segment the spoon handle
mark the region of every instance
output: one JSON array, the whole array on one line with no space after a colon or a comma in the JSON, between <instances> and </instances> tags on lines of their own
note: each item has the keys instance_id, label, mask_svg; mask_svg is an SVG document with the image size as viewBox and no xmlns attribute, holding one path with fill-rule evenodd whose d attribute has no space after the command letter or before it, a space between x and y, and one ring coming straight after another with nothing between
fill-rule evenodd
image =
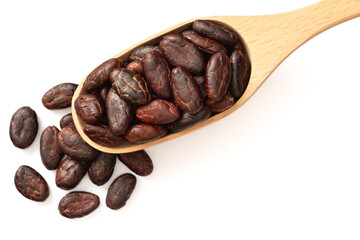
<instances>
[{"instance_id":1,"label":"spoon handle","mask_svg":"<svg viewBox=\"0 0 360 240\"><path fill-rule=\"evenodd\" d=\"M294 11L278 14L253 17L236 17L233 22L235 29L239 31L248 47L250 56L253 62L259 63L258 67L262 69L262 76L256 76L262 79L266 79L279 64L289 55L308 40L322 32L336 25L356 17L360 16L360 0L324 0L307 7ZM253 24L248 25L249 21Z\"/></svg>"}]
</instances>

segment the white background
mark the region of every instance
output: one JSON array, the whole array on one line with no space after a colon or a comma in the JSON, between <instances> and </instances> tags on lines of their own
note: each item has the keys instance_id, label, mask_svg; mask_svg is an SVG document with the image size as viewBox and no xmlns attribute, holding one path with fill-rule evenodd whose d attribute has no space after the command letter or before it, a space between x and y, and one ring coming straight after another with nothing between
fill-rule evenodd
<instances>
[{"instance_id":1,"label":"white background","mask_svg":"<svg viewBox=\"0 0 360 240\"><path fill-rule=\"evenodd\" d=\"M57 210L58 201L68 192L56 187L54 180L55 172L49 171L42 165L39 152L39 140L42 130L50 125L59 126L59 118L71 110L49 111L42 106L41 97L50 87L65 82L79 83L86 74L103 61L133 44L172 25L197 17L216 15L252 15L276 13L296 9L316 2L316 0L254 0L188 1L38 1L0 1L1 126L0 205L0 239L111 239L342 239L360 239L360 155L359 151L360 121L359 107L360 99L360 19L355 19L327 31L307 43L290 56L271 76L249 101L234 113L218 122L181 138L147 149L154 162L154 171L149 177L139 177L136 189L124 208L117 211L110 210L105 204L106 191L113 179L128 170L118 161L112 179L102 187L93 186L87 175L75 190L89 191L99 195L101 203L97 210L84 218L72 220L62 217ZM30 106L38 113L39 131L34 143L26 150L17 149L12 144L8 134L10 118L17 109L26 105ZM14 186L13 179L16 169L22 164L31 165L47 179L51 193L44 203L33 202L21 196Z\"/></svg>"}]
</instances>

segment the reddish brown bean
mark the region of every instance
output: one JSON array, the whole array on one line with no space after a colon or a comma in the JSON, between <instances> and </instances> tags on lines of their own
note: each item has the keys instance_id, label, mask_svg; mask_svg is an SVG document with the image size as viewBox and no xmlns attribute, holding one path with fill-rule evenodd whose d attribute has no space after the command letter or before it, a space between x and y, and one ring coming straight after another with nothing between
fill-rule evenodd
<instances>
[{"instance_id":1,"label":"reddish brown bean","mask_svg":"<svg viewBox=\"0 0 360 240\"><path fill-rule=\"evenodd\" d=\"M146 45L135 48L131 53L129 57L131 61L143 61L144 56L149 52L156 51L161 54L162 54L161 50L160 50L159 46Z\"/></svg>"},{"instance_id":2,"label":"reddish brown bean","mask_svg":"<svg viewBox=\"0 0 360 240\"><path fill-rule=\"evenodd\" d=\"M195 114L190 114L185 112L181 114L180 118L176 121L171 124L169 130L172 132L179 132L186 129L191 127L203 121L204 121L211 116L211 111L209 107L205 106L204 106L200 111Z\"/></svg>"},{"instance_id":3,"label":"reddish brown bean","mask_svg":"<svg viewBox=\"0 0 360 240\"><path fill-rule=\"evenodd\" d=\"M63 128L71 124L74 124L72 116L72 113L70 113L65 115L61 118L60 123L60 127Z\"/></svg>"},{"instance_id":4,"label":"reddish brown bean","mask_svg":"<svg viewBox=\"0 0 360 240\"><path fill-rule=\"evenodd\" d=\"M111 177L113 173L116 162L116 156L117 155L103 152L101 152L91 164L88 173L90 180L95 184L99 186L105 184Z\"/></svg>"},{"instance_id":5,"label":"reddish brown bean","mask_svg":"<svg viewBox=\"0 0 360 240\"><path fill-rule=\"evenodd\" d=\"M218 52L212 56L208 62L206 69L205 77L207 94L208 99L212 101L219 101L223 98L227 91L230 83L231 75L231 69L229 57L223 52Z\"/></svg>"},{"instance_id":6,"label":"reddish brown bean","mask_svg":"<svg viewBox=\"0 0 360 240\"><path fill-rule=\"evenodd\" d=\"M133 125L124 136L128 141L135 143L143 143L158 139L165 135L167 132L167 128L161 125L153 125L149 124L139 123L140 124Z\"/></svg>"},{"instance_id":7,"label":"reddish brown bean","mask_svg":"<svg viewBox=\"0 0 360 240\"><path fill-rule=\"evenodd\" d=\"M99 144L112 147L113 146L117 146L121 144L125 141L122 136L113 134L110 130L108 126L100 124L94 125L89 124L85 124L85 125L83 129L84 132L90 139Z\"/></svg>"},{"instance_id":8,"label":"reddish brown bean","mask_svg":"<svg viewBox=\"0 0 360 240\"><path fill-rule=\"evenodd\" d=\"M130 70L131 71L136 74L140 74L143 75L144 73L144 63L141 61L133 61L129 63L126 67L126 69Z\"/></svg>"},{"instance_id":9,"label":"reddish brown bean","mask_svg":"<svg viewBox=\"0 0 360 240\"><path fill-rule=\"evenodd\" d=\"M141 75L136 74L126 69L122 68L118 68L112 71L110 75L110 79L112 86L123 99L130 102L138 105L142 105L147 103L151 101L151 96L148 87L147 83Z\"/></svg>"},{"instance_id":10,"label":"reddish brown bean","mask_svg":"<svg viewBox=\"0 0 360 240\"><path fill-rule=\"evenodd\" d=\"M65 127L57 134L57 140L59 148L67 155L77 160L90 161L94 159L98 153L98 151L86 143L81 137L74 126L70 125Z\"/></svg>"},{"instance_id":11,"label":"reddish brown bean","mask_svg":"<svg viewBox=\"0 0 360 240\"><path fill-rule=\"evenodd\" d=\"M204 57L198 48L189 40L178 34L169 34L164 36L160 43L160 47L163 54L166 59L170 64L174 66L183 67L188 71L194 73L199 73L204 69L205 65Z\"/></svg>"},{"instance_id":12,"label":"reddish brown bean","mask_svg":"<svg viewBox=\"0 0 360 240\"><path fill-rule=\"evenodd\" d=\"M73 218L79 218L87 215L94 211L99 206L100 202L100 200L98 196L94 194L86 192L73 192L66 194L60 201L58 207L59 213L65 217L72 219Z\"/></svg>"},{"instance_id":13,"label":"reddish brown bean","mask_svg":"<svg viewBox=\"0 0 360 240\"><path fill-rule=\"evenodd\" d=\"M23 149L29 147L32 143L37 135L38 127L37 115L35 111L29 107L25 106L18 109L13 115L11 119L9 131L10 138L14 146Z\"/></svg>"},{"instance_id":14,"label":"reddish brown bean","mask_svg":"<svg viewBox=\"0 0 360 240\"><path fill-rule=\"evenodd\" d=\"M131 107L125 100L121 98L114 88L111 88L109 92L108 93L105 104L108 123L110 130L113 134L120 135L125 133L128 129L130 125L130 123L132 119L132 112Z\"/></svg>"},{"instance_id":15,"label":"reddish brown bean","mask_svg":"<svg viewBox=\"0 0 360 240\"><path fill-rule=\"evenodd\" d=\"M144 58L144 70L146 78L152 89L160 98L164 98L166 99L171 97L170 75L170 71L169 67L167 63L160 53L156 52L157 51L153 51L146 54Z\"/></svg>"},{"instance_id":16,"label":"reddish brown bean","mask_svg":"<svg viewBox=\"0 0 360 240\"><path fill-rule=\"evenodd\" d=\"M109 79L109 76L112 70L113 70L117 67L121 67L123 65L122 62L115 58L113 58L106 61L93 70L88 76L85 81L83 85L84 90L90 93L101 89L103 85L107 83Z\"/></svg>"},{"instance_id":17,"label":"reddish brown bean","mask_svg":"<svg viewBox=\"0 0 360 240\"><path fill-rule=\"evenodd\" d=\"M43 130L40 140L40 151L41 159L45 167L49 170L53 170L57 168L60 162L64 155L64 154L60 149L58 146L57 141L57 134L59 133L59 129L57 127L53 126L49 126Z\"/></svg>"},{"instance_id":18,"label":"reddish brown bean","mask_svg":"<svg viewBox=\"0 0 360 240\"><path fill-rule=\"evenodd\" d=\"M88 164L82 161L80 161L70 158L72 157L68 157L61 161L61 162L57 169L55 178L56 180L56 185L60 188L66 190L72 189L76 187L80 182L87 172L88 170Z\"/></svg>"},{"instance_id":19,"label":"reddish brown bean","mask_svg":"<svg viewBox=\"0 0 360 240\"><path fill-rule=\"evenodd\" d=\"M104 88L103 86L99 92L99 95L104 102L105 102L106 98L107 95L109 90L110 90L111 86L110 84L106 84L105 86L104 84Z\"/></svg>"},{"instance_id":20,"label":"reddish brown bean","mask_svg":"<svg viewBox=\"0 0 360 240\"><path fill-rule=\"evenodd\" d=\"M104 112L104 103L100 96L96 94L85 94L81 95L76 99L74 104L77 115L85 122L88 123L94 123L98 121L102 116Z\"/></svg>"},{"instance_id":21,"label":"reddish brown bean","mask_svg":"<svg viewBox=\"0 0 360 240\"><path fill-rule=\"evenodd\" d=\"M136 174L140 176L147 176L151 174L153 170L153 164L151 159L147 153L143 150L142 150L134 152L119 154L118 157L120 161Z\"/></svg>"},{"instance_id":22,"label":"reddish brown bean","mask_svg":"<svg viewBox=\"0 0 360 240\"><path fill-rule=\"evenodd\" d=\"M171 102L164 100L160 99L156 99L149 103L140 107L136 110L136 117L141 121L146 123L155 124L165 124L170 123L174 121L179 118L180 114L180 112L178 108Z\"/></svg>"},{"instance_id":23,"label":"reddish brown bean","mask_svg":"<svg viewBox=\"0 0 360 240\"><path fill-rule=\"evenodd\" d=\"M120 176L113 181L108 190L106 198L106 205L111 209L115 210L119 209L125 205L127 201L130 197L136 185L136 177L131 174L127 173Z\"/></svg>"},{"instance_id":24,"label":"reddish brown bean","mask_svg":"<svg viewBox=\"0 0 360 240\"><path fill-rule=\"evenodd\" d=\"M209 38L204 37L196 33L196 32L192 30L188 30L181 33L187 39L191 41L202 50L210 54L212 54L216 53L220 51L227 52L226 48L221 44Z\"/></svg>"},{"instance_id":25,"label":"reddish brown bean","mask_svg":"<svg viewBox=\"0 0 360 240\"><path fill-rule=\"evenodd\" d=\"M207 93L206 94L205 78L204 76L194 76L195 81L197 82L201 90L201 92L203 99L206 97Z\"/></svg>"},{"instance_id":26,"label":"reddish brown bean","mask_svg":"<svg viewBox=\"0 0 360 240\"><path fill-rule=\"evenodd\" d=\"M250 75L250 63L249 59L245 53L243 51L239 50L234 50L230 58L232 75L229 88L235 98L237 98L241 97L243 93L244 93L249 81Z\"/></svg>"},{"instance_id":27,"label":"reddish brown bean","mask_svg":"<svg viewBox=\"0 0 360 240\"><path fill-rule=\"evenodd\" d=\"M233 106L235 101L234 102L234 97L228 92L220 101L216 102L214 102L210 100L207 101L207 106L209 106L211 110L212 113L218 113L222 112L226 110L232 106Z\"/></svg>"},{"instance_id":28,"label":"reddish brown bean","mask_svg":"<svg viewBox=\"0 0 360 240\"><path fill-rule=\"evenodd\" d=\"M238 36L237 35L234 31L222 24L213 22L212 21L202 20L197 20L193 23L192 27L195 31L204 36L219 42L226 45L231 45L235 44L238 40Z\"/></svg>"},{"instance_id":29,"label":"reddish brown bean","mask_svg":"<svg viewBox=\"0 0 360 240\"><path fill-rule=\"evenodd\" d=\"M44 94L42 98L42 102L45 107L49 109L61 109L72 106L71 105L71 103L73 95L78 85L77 84L69 83L64 83L57 85L49 90Z\"/></svg>"},{"instance_id":30,"label":"reddish brown bean","mask_svg":"<svg viewBox=\"0 0 360 240\"><path fill-rule=\"evenodd\" d=\"M185 70L185 69L180 67L172 68L171 74L172 88L174 99L174 101L179 108L185 112L190 112L188 113L194 114L201 109L203 104L203 100L200 87L190 73Z\"/></svg>"},{"instance_id":31,"label":"reddish brown bean","mask_svg":"<svg viewBox=\"0 0 360 240\"><path fill-rule=\"evenodd\" d=\"M19 192L25 197L32 200L37 201L45 201L49 195L49 190L48 185L44 178L35 170L32 168L28 166L23 165L18 168L15 174L14 181L16 187Z\"/></svg>"}]
</instances>

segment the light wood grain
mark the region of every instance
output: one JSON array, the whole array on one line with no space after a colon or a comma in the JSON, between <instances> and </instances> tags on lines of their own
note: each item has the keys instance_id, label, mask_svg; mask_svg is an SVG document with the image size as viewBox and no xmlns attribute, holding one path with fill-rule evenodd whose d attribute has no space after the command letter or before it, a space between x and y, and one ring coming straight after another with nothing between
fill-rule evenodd
<instances>
[{"instance_id":1,"label":"light wood grain","mask_svg":"<svg viewBox=\"0 0 360 240\"><path fill-rule=\"evenodd\" d=\"M249 84L243 96L228 110L214 116L203 122L181 132L167 135L160 139L142 144L137 144L127 143L123 145L115 147L105 147L94 142L85 135L82 129L84 124L76 114L74 106L74 101L80 94L84 93L82 86L85 79L79 85L74 95L72 105L72 113L76 128L85 141L98 150L111 153L121 153L137 151L175 138L199 129L228 115L236 110L253 95L256 91L268 77L290 54L307 41L322 32L336 25L356 17L360 16L360 0L324 0L305 8L290 12L272 15L256 16L221 16L203 17L198 19L212 20L221 22L230 26L239 33L246 47L251 60L252 70ZM114 56L126 59L134 48L141 45L158 43L162 36L171 32L179 32L189 28L196 19L193 19L174 26L150 37L134 45Z\"/></svg>"}]
</instances>

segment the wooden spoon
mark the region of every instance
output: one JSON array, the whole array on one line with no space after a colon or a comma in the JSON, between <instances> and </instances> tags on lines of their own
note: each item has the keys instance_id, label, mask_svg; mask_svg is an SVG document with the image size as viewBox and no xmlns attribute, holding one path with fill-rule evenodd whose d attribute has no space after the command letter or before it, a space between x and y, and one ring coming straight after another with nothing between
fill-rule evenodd
<instances>
[{"instance_id":1,"label":"wooden spoon","mask_svg":"<svg viewBox=\"0 0 360 240\"><path fill-rule=\"evenodd\" d=\"M181 132L169 134L159 139L143 144L126 143L120 146L114 147L108 147L100 145L94 142L85 135L83 131L84 122L77 115L74 106L74 101L79 95L84 94L83 85L85 78L76 90L72 101L72 113L74 122L77 129L84 140L93 147L103 152L116 153L123 153L137 151L175 138L191 132L216 121L230 114L240 107L245 101L249 99L269 76L279 65L288 56L300 46L313 37L322 32L336 25L356 17L360 16L360 0L323 0L313 5L294 11L279 14L260 16L221 16L203 17L198 19L219 21L230 26L240 35L249 55L251 62L251 76L247 89L243 95L231 108ZM172 27L150 37L115 55L115 58L127 59L132 50L141 45L158 43L161 39L163 35L170 33L179 33L186 29L190 29L191 25L196 19L192 19Z\"/></svg>"}]
</instances>

